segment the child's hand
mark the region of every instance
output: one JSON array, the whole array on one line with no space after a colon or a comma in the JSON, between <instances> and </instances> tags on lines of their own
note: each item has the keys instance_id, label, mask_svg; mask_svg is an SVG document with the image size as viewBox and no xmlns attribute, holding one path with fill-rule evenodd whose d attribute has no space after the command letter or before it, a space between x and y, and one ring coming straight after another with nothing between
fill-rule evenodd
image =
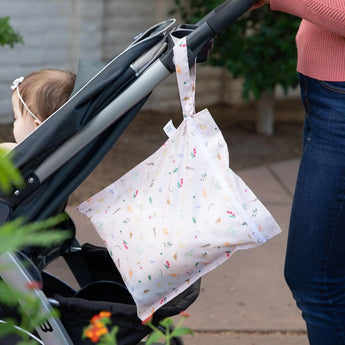
<instances>
[{"instance_id":1,"label":"child's hand","mask_svg":"<svg viewBox=\"0 0 345 345\"><path fill-rule=\"evenodd\" d=\"M257 0L255 4L250 8L253 9L258 9L264 6L265 5L270 3L270 0Z\"/></svg>"}]
</instances>

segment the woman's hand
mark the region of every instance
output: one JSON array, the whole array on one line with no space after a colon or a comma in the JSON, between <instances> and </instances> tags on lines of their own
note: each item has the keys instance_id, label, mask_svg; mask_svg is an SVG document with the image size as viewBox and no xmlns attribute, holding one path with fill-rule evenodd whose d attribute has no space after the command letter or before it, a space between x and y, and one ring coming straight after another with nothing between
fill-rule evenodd
<instances>
[{"instance_id":1,"label":"woman's hand","mask_svg":"<svg viewBox=\"0 0 345 345\"><path fill-rule=\"evenodd\" d=\"M253 9L258 9L264 6L265 5L270 3L270 0L257 0L255 4L250 8Z\"/></svg>"}]
</instances>

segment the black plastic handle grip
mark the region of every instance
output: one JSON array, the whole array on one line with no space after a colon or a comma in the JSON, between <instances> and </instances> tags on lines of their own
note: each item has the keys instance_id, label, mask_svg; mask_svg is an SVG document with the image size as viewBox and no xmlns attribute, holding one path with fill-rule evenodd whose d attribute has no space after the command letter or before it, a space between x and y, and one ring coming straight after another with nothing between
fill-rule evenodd
<instances>
[{"instance_id":1,"label":"black plastic handle grip","mask_svg":"<svg viewBox=\"0 0 345 345\"><path fill-rule=\"evenodd\" d=\"M221 4L202 19L196 24L197 28L187 37L187 42L190 49L193 50L197 47L204 42L204 43L213 38L221 32L232 24L237 19L247 11L255 4L256 0L227 0Z\"/></svg>"},{"instance_id":2,"label":"black plastic handle grip","mask_svg":"<svg viewBox=\"0 0 345 345\"><path fill-rule=\"evenodd\" d=\"M196 58L205 45L223 30L229 26L237 19L253 6L256 0L227 0L212 11L197 23L194 30L189 33L187 37L188 53L189 60L191 65L193 64ZM160 59L163 64L170 72L174 72L173 55L172 47L163 55L164 56Z\"/></svg>"},{"instance_id":3,"label":"black plastic handle grip","mask_svg":"<svg viewBox=\"0 0 345 345\"><path fill-rule=\"evenodd\" d=\"M227 0L220 5L211 12L198 23L199 24L204 23L202 22L207 22L208 24L216 34L218 34L227 27L248 10L255 4L256 0Z\"/></svg>"}]
</instances>

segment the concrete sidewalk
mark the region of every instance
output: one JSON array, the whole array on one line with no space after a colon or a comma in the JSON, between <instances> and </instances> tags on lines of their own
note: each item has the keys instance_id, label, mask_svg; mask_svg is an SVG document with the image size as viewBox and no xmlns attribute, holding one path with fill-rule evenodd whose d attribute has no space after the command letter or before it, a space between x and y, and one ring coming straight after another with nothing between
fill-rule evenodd
<instances>
[{"instance_id":1,"label":"concrete sidewalk","mask_svg":"<svg viewBox=\"0 0 345 345\"><path fill-rule=\"evenodd\" d=\"M190 317L184 324L195 331L195 335L184 337L185 345L279 345L308 345L305 325L285 283L283 275L283 270L289 218L299 160L291 160L237 172L271 212L281 227L283 232L264 245L254 249L238 252L223 265L207 275L202 280L202 290L198 299L188 310ZM71 207L67 209L77 226L77 235L81 243L88 242L101 245L101 241L89 221L78 213L75 209ZM62 262L60 261L52 265L50 270L70 281L73 280L67 274Z\"/></svg>"}]
</instances>

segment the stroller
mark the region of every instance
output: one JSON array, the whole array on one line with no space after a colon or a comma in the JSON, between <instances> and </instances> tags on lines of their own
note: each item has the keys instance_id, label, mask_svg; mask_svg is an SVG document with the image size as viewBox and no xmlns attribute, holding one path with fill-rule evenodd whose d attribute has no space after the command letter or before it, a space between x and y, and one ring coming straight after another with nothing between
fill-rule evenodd
<instances>
[{"instance_id":1,"label":"stroller","mask_svg":"<svg viewBox=\"0 0 345 345\"><path fill-rule=\"evenodd\" d=\"M6 195L0 195L0 224L24 216L27 222L39 221L64 212L68 197L88 176L96 167L139 111L155 87L174 71L172 48L177 39L187 36L189 60L190 64L206 61L214 37L251 7L255 0L228 0L195 25L181 25L175 29L173 19L167 20L152 27L138 37L126 50L104 66L87 62L80 63L75 86L71 99L14 149L14 161L26 182L24 187ZM138 319L135 305L106 249L86 243L82 245L73 236L61 245L48 248L29 247L18 253L8 252L0 256L0 264L10 268L1 273L1 280L23 292L36 295L40 301L42 312L48 312L54 307L59 310L60 318L53 317L40 326L32 336L39 344L52 345L68 345L91 344L89 340L81 340L82 331L91 317L101 311L111 311L113 325L119 326L117 338L119 345L136 345L152 331ZM194 302L199 294L200 284L199 280L185 291L154 314L153 323L158 324L163 318L178 314ZM59 257L64 258L80 286L80 290L76 291L60 279L46 272L46 266ZM29 290L27 282L38 281L42 283L42 290ZM0 321L14 311L0 305ZM60 227L75 232L74 224L70 218ZM15 344L15 339L1 338L0 344ZM175 338L175 344L182 344L182 339Z\"/></svg>"}]
</instances>

